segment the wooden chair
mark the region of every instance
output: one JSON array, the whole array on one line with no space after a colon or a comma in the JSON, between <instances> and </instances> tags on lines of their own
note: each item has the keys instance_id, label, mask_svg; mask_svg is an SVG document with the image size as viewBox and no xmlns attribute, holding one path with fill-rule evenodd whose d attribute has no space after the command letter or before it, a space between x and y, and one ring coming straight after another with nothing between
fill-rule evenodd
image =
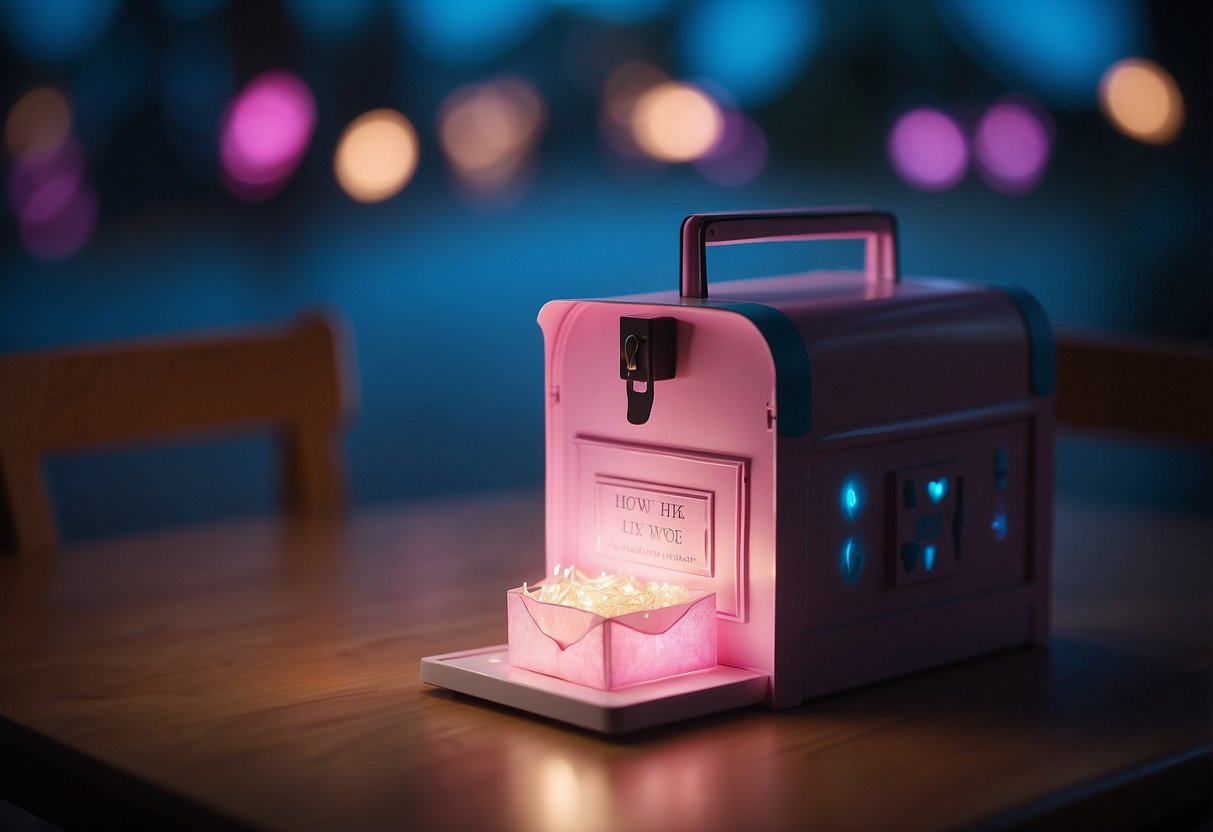
<instances>
[{"instance_id":1,"label":"wooden chair","mask_svg":"<svg viewBox=\"0 0 1213 832\"><path fill-rule=\"evenodd\" d=\"M1059 425L1083 428L1093 428L1150 435L1162 439L1213 444L1213 346L1201 341L1184 342L1084 333L1062 330L1057 335L1057 379L1056 412Z\"/></svg>"},{"instance_id":2,"label":"wooden chair","mask_svg":"<svg viewBox=\"0 0 1213 832\"><path fill-rule=\"evenodd\" d=\"M294 511L325 513L338 509L344 498L344 465L338 447L338 431L352 409L352 392L343 387L337 328L328 318L314 313L285 325L229 333L168 338L114 345L44 350L0 356L0 551L28 552L55 548L58 538L42 466L43 457L48 453L192 432L268 428L279 431L283 443L286 505Z\"/></svg>"}]
</instances>

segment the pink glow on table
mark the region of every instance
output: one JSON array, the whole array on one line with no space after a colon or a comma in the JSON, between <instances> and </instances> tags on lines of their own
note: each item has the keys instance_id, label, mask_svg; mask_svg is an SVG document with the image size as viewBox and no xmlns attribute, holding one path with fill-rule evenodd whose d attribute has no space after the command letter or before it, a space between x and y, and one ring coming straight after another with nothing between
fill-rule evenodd
<instances>
[{"instance_id":1,"label":"pink glow on table","mask_svg":"<svg viewBox=\"0 0 1213 832\"><path fill-rule=\"evenodd\" d=\"M273 70L254 79L234 98L225 116L220 139L220 158L225 185L235 197L252 201L267 199L281 190L302 160L315 126L315 102L311 91L299 77L284 70Z\"/></svg>"},{"instance_id":2,"label":"pink glow on table","mask_svg":"<svg viewBox=\"0 0 1213 832\"><path fill-rule=\"evenodd\" d=\"M1038 184L1045 170L1051 150L1051 137L1047 117L1043 110L1026 101L1004 100L993 105L982 117L974 137L974 151L980 175L985 182L995 189L1014 194L1027 193Z\"/></svg>"},{"instance_id":3,"label":"pink glow on table","mask_svg":"<svg viewBox=\"0 0 1213 832\"><path fill-rule=\"evenodd\" d=\"M942 191L954 187L963 177L969 161L969 154L964 134L954 119L940 111L929 108L918 108L903 114L895 123L890 133L887 148L891 164L899 176L910 185L923 191Z\"/></svg>"}]
</instances>

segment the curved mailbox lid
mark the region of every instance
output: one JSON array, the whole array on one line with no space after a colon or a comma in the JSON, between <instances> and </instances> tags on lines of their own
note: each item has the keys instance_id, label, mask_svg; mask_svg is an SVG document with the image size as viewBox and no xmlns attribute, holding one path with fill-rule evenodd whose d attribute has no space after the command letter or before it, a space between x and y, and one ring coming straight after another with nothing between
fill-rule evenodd
<instances>
[{"instance_id":1,"label":"curved mailbox lid","mask_svg":"<svg viewBox=\"0 0 1213 832\"><path fill-rule=\"evenodd\" d=\"M795 438L807 434L815 425L813 408L815 345L805 334L802 318L808 313L825 316L841 313L841 305L852 306L851 316L864 305L873 310L886 303L891 306L913 298L936 297L938 306L951 305L953 314L964 295L1000 296L1003 322L1021 333L1018 340L1028 352L1024 392L1041 398L1052 394L1055 384L1055 350L1047 314L1031 294L1016 286L999 286L935 279L912 279L880 287L879 291L866 290L863 273L832 273L845 282L824 285L819 281L809 281L800 292L790 291L800 275L717 284L717 298L683 298L674 292L662 292L588 301L552 301L540 312L540 321L548 335L549 350L557 343L553 335L569 308L579 302L638 302L653 305L718 309L740 315L750 321L766 341L776 368L776 393L779 418L777 430L781 437ZM908 323L908 315L900 311L891 313L900 326ZM889 336L889 331L874 331L873 336ZM989 308L979 313L989 319Z\"/></svg>"},{"instance_id":2,"label":"curved mailbox lid","mask_svg":"<svg viewBox=\"0 0 1213 832\"><path fill-rule=\"evenodd\" d=\"M756 328L767 343L774 362L776 373L777 432L782 436L793 438L802 436L812 429L812 374L809 354L799 333L788 317L774 307L759 303L723 301L704 299L695 305L724 309L746 317Z\"/></svg>"},{"instance_id":3,"label":"curved mailbox lid","mask_svg":"<svg viewBox=\"0 0 1213 832\"><path fill-rule=\"evenodd\" d=\"M1056 385L1056 347L1049 318L1039 301L1027 290L1016 285L999 285L991 287L1003 291L1014 304L1023 320L1028 335L1030 354L1030 383L1033 394L1037 396L1048 396L1054 392Z\"/></svg>"}]
</instances>

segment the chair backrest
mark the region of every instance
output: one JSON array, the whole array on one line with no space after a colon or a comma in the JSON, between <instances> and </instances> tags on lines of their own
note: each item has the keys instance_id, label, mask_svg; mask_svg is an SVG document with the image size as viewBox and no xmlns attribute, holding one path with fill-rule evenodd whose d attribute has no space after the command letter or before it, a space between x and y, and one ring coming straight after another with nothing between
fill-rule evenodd
<instances>
[{"instance_id":1,"label":"chair backrest","mask_svg":"<svg viewBox=\"0 0 1213 832\"><path fill-rule=\"evenodd\" d=\"M168 338L120 344L34 351L0 356L0 549L22 552L53 549L59 540L42 466L45 454L177 434L262 427L277 431L282 439L286 504L295 511L326 513L343 504L345 472L337 435L352 408L354 383L344 379L337 327L323 314L310 314L288 324L236 332Z\"/></svg>"},{"instance_id":2,"label":"chair backrest","mask_svg":"<svg viewBox=\"0 0 1213 832\"><path fill-rule=\"evenodd\" d=\"M1165 439L1213 443L1213 346L1203 342L1182 342L1062 331L1057 336L1058 380L1056 402L1057 421L1062 425L1145 434Z\"/></svg>"}]
</instances>

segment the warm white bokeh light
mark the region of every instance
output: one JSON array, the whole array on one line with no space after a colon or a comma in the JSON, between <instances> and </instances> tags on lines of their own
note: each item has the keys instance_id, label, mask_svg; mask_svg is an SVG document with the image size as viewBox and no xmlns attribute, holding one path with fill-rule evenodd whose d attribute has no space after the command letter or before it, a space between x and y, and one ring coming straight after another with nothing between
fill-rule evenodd
<instances>
[{"instance_id":1,"label":"warm white bokeh light","mask_svg":"<svg viewBox=\"0 0 1213 832\"><path fill-rule=\"evenodd\" d=\"M1111 123L1124 134L1140 141L1156 144L1166 144L1173 140L1183 125L1184 108L1182 95L1174 79L1165 69L1150 61L1138 58L1131 58L1117 62L1108 69L1101 80L1099 94L1101 107Z\"/></svg>"},{"instance_id":2,"label":"warm white bokeh light","mask_svg":"<svg viewBox=\"0 0 1213 832\"><path fill-rule=\"evenodd\" d=\"M667 162L686 162L698 159L709 153L721 139L724 129L724 119L719 105L703 91L689 84L674 82L665 82L654 87L640 97L635 104L632 121L633 134L637 144L644 152L656 159Z\"/></svg>"},{"instance_id":3,"label":"warm white bokeh light","mask_svg":"<svg viewBox=\"0 0 1213 832\"><path fill-rule=\"evenodd\" d=\"M9 153L14 159L27 153L52 152L65 142L70 132L72 119L70 107L62 94L52 87L39 87L31 90L21 97L11 108L5 123L5 142Z\"/></svg>"},{"instance_id":4,"label":"warm white bokeh light","mask_svg":"<svg viewBox=\"0 0 1213 832\"><path fill-rule=\"evenodd\" d=\"M419 154L417 133L411 123L403 114L391 109L378 109L366 113L351 122L340 138L334 157L334 169L337 180L344 191L354 200L367 203L383 201L400 192L412 177L417 167Z\"/></svg>"},{"instance_id":5,"label":"warm white bokeh light","mask_svg":"<svg viewBox=\"0 0 1213 832\"><path fill-rule=\"evenodd\" d=\"M514 182L530 160L546 121L544 104L537 90L530 83L518 78L501 78L482 84L473 84L458 88L447 97L439 110L439 136L442 148L453 170L463 183L477 190L490 191L501 190Z\"/></svg>"}]
</instances>

